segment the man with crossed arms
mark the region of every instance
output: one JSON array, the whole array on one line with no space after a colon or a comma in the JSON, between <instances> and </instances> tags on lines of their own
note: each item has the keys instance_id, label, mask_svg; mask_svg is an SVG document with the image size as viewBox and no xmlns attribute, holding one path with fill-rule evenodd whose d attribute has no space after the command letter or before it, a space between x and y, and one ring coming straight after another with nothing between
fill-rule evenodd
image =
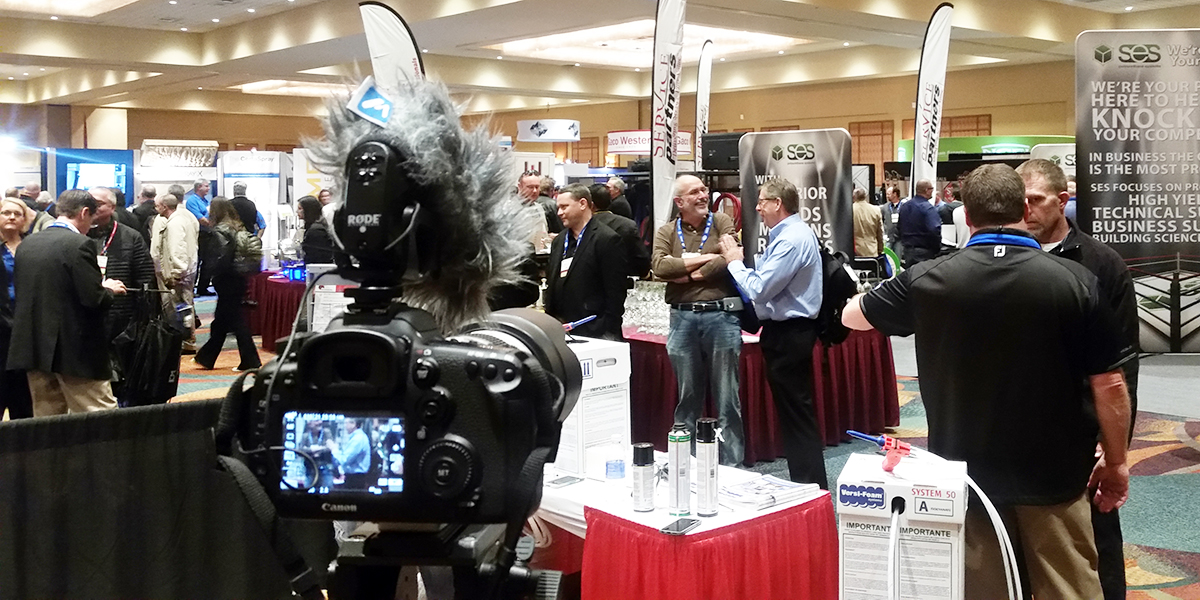
<instances>
[{"instance_id":1,"label":"man with crossed arms","mask_svg":"<svg viewBox=\"0 0 1200 600\"><path fill-rule=\"evenodd\" d=\"M679 217L657 229L651 263L654 275L668 281L664 299L671 306L667 350L677 381L679 400L674 415L676 422L684 422L694 432L696 419L701 415L709 385L717 405L723 442L720 447L720 464L735 466L744 459L744 440L739 391L738 364L742 342L739 315L742 304L728 274L725 260L720 253L720 237L734 233L734 223L728 215L709 211L710 192L700 179L690 174L677 177L674 188L674 201L679 210Z\"/></svg>"}]
</instances>

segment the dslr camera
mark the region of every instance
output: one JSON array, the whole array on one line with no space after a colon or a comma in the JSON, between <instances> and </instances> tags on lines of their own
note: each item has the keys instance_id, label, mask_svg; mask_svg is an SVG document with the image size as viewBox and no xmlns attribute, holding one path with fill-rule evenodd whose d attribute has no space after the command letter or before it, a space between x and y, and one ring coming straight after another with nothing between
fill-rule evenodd
<instances>
[{"instance_id":1,"label":"dslr camera","mask_svg":"<svg viewBox=\"0 0 1200 600\"><path fill-rule=\"evenodd\" d=\"M371 141L358 144L346 158L345 200L333 224L343 251L336 273L362 284L349 292L355 302L323 332L294 335L281 355L258 371L237 432L248 465L267 491L280 516L311 519L421 523L490 524L525 520L540 501L541 463L554 460L562 420L577 401L582 377L577 359L567 345L561 323L542 313L522 308L497 312L445 339L430 313L398 302L404 281L435 272L439 229L424 188L409 177L400 151L385 142Z\"/></svg>"}]
</instances>

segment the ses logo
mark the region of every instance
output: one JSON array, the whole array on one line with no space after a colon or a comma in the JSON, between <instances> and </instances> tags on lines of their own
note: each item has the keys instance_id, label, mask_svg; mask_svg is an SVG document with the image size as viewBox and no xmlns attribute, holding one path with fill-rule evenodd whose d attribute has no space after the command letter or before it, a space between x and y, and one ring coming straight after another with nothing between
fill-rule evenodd
<instances>
[{"instance_id":1,"label":"ses logo","mask_svg":"<svg viewBox=\"0 0 1200 600\"><path fill-rule=\"evenodd\" d=\"M771 158L777 161L783 160L785 156L789 160L811 160L815 158L815 150L813 144L790 144L784 147L777 145L772 148L771 153Z\"/></svg>"},{"instance_id":2,"label":"ses logo","mask_svg":"<svg viewBox=\"0 0 1200 600\"><path fill-rule=\"evenodd\" d=\"M883 488L878 487L851 485L841 485L838 492L839 502L843 505L851 507L866 508L883 508L885 504Z\"/></svg>"},{"instance_id":3,"label":"ses logo","mask_svg":"<svg viewBox=\"0 0 1200 600\"><path fill-rule=\"evenodd\" d=\"M1154 44L1125 44L1118 47L1117 52L1117 58L1120 63L1149 64L1158 63L1161 59L1160 45ZM1113 59L1113 50L1102 44L1094 49L1094 59L1101 63L1107 63Z\"/></svg>"}]
</instances>

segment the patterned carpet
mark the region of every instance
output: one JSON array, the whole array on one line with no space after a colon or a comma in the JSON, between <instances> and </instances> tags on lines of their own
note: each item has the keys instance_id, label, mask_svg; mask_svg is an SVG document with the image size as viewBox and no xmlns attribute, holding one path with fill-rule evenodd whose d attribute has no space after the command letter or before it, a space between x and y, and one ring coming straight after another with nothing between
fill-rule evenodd
<instances>
[{"instance_id":1,"label":"patterned carpet","mask_svg":"<svg viewBox=\"0 0 1200 600\"><path fill-rule=\"evenodd\" d=\"M191 355L185 355L181 363L179 389L174 401L181 401L218 398L224 397L226 391L238 374L232 371L239 363L236 341L233 336L229 334L212 370L206 370L192 362ZM201 328L197 330L197 346L203 345L209 339L209 329L216 303L215 296L196 298L196 310L201 322ZM275 356L259 347L260 360L265 363ZM260 344L261 340L256 335L255 340L256 344Z\"/></svg>"}]
</instances>

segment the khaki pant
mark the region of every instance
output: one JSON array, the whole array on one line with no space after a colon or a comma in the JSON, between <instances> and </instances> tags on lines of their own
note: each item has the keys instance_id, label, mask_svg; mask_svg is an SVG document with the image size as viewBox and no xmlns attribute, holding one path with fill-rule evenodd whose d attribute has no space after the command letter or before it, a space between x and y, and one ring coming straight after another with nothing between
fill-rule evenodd
<instances>
[{"instance_id":1,"label":"khaki pant","mask_svg":"<svg viewBox=\"0 0 1200 600\"><path fill-rule=\"evenodd\" d=\"M33 413L35 417L49 416L112 409L117 408L117 401L113 395L109 381L87 379L68 375L29 370L27 377L33 404Z\"/></svg>"},{"instance_id":2,"label":"khaki pant","mask_svg":"<svg viewBox=\"0 0 1200 600\"><path fill-rule=\"evenodd\" d=\"M1028 577L1024 590L1027 598L1030 592L1038 599L1097 599L1103 597L1097 571L1098 557L1094 541L1088 497L1084 494L1076 499L1059 505L1003 507L999 510L1019 559L1023 561ZM973 505L966 516L966 548L965 599L970 600L990 600L1007 598L1004 568L998 543L989 516L981 505L977 510Z\"/></svg>"}]
</instances>

